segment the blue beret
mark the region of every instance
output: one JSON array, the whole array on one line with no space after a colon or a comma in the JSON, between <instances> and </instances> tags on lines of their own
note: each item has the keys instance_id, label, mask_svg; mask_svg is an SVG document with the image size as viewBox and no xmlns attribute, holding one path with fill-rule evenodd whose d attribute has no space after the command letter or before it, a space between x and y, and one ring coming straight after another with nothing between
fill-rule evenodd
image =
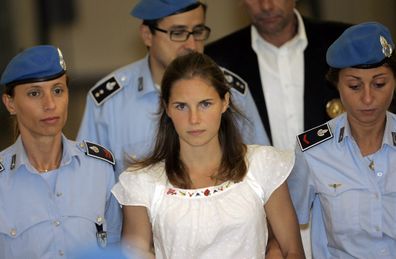
<instances>
[{"instance_id":1,"label":"blue beret","mask_svg":"<svg viewBox=\"0 0 396 259\"><path fill-rule=\"evenodd\" d=\"M375 67L381 65L383 61L391 56L394 49L394 44L388 28L381 24L376 22L367 22L352 26L345 30L341 35L327 50L326 59L329 66L335 68L344 68L351 67L366 68Z\"/></svg>"},{"instance_id":2,"label":"blue beret","mask_svg":"<svg viewBox=\"0 0 396 259\"><path fill-rule=\"evenodd\" d=\"M19 84L43 81L48 81L62 76L66 70L66 65L63 59L61 51L56 47L49 45L40 45L26 49L17 55L9 62L2 75L0 83L6 85L15 85Z\"/></svg>"},{"instance_id":3,"label":"blue beret","mask_svg":"<svg viewBox=\"0 0 396 259\"><path fill-rule=\"evenodd\" d=\"M135 6L131 12L132 16L139 18L143 20L150 20L159 19L164 17L169 16L191 5L199 4L199 0L140 0L136 6Z\"/></svg>"}]
</instances>

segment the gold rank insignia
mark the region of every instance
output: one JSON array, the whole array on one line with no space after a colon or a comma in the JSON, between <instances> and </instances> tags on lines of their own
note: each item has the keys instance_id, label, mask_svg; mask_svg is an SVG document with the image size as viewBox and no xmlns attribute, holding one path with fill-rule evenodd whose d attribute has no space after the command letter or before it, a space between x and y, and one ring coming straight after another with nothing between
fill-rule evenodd
<instances>
[{"instance_id":1,"label":"gold rank insignia","mask_svg":"<svg viewBox=\"0 0 396 259\"><path fill-rule=\"evenodd\" d=\"M334 184L329 184L329 188L330 187L334 189L334 191L337 191L335 190L343 184L340 183L332 183Z\"/></svg>"},{"instance_id":2,"label":"gold rank insignia","mask_svg":"<svg viewBox=\"0 0 396 259\"><path fill-rule=\"evenodd\" d=\"M91 146L89 147L93 152L98 153L99 153L99 150L97 146Z\"/></svg>"},{"instance_id":3,"label":"gold rank insignia","mask_svg":"<svg viewBox=\"0 0 396 259\"><path fill-rule=\"evenodd\" d=\"M335 98L327 102L326 107L326 111L328 115L330 118L334 118L341 114L345 111L342 103L340 99L339 98Z\"/></svg>"}]
</instances>

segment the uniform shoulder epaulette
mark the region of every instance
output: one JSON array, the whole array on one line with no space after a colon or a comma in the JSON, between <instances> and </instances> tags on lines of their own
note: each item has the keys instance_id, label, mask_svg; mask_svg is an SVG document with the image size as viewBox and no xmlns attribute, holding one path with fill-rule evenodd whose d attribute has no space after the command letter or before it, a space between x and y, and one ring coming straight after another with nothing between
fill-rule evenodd
<instances>
[{"instance_id":1,"label":"uniform shoulder epaulette","mask_svg":"<svg viewBox=\"0 0 396 259\"><path fill-rule=\"evenodd\" d=\"M96 104L96 105L100 105L106 100L118 92L122 89L121 85L117 82L116 78L113 76L99 85L95 86L90 90L90 94L91 94Z\"/></svg>"},{"instance_id":2,"label":"uniform shoulder epaulette","mask_svg":"<svg viewBox=\"0 0 396 259\"><path fill-rule=\"evenodd\" d=\"M333 136L329 125L326 123L319 126L306 131L297 136L297 139L302 151L306 151L308 149L326 141L334 137Z\"/></svg>"},{"instance_id":3,"label":"uniform shoulder epaulette","mask_svg":"<svg viewBox=\"0 0 396 259\"><path fill-rule=\"evenodd\" d=\"M84 141L85 145L85 149L86 155L106 161L113 165L115 165L115 160L113 155L111 151L98 144L86 141Z\"/></svg>"},{"instance_id":4,"label":"uniform shoulder epaulette","mask_svg":"<svg viewBox=\"0 0 396 259\"><path fill-rule=\"evenodd\" d=\"M5 169L2 163L0 161L0 173L5 170Z\"/></svg>"},{"instance_id":5,"label":"uniform shoulder epaulette","mask_svg":"<svg viewBox=\"0 0 396 259\"><path fill-rule=\"evenodd\" d=\"M232 87L242 94L243 96L246 92L246 90L248 86L247 82L242 79L241 77L229 70L223 67L220 67L224 74L226 80L230 85Z\"/></svg>"}]
</instances>

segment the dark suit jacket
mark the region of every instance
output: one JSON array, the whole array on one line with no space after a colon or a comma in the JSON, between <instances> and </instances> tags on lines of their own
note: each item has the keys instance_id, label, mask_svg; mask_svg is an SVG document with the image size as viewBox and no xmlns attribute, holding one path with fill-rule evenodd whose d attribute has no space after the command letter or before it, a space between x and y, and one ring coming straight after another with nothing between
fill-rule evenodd
<instances>
[{"instance_id":1,"label":"dark suit jacket","mask_svg":"<svg viewBox=\"0 0 396 259\"><path fill-rule=\"evenodd\" d=\"M328 69L326 61L326 53L327 49L349 25L341 23L317 21L303 18L308 42L307 48L304 53L305 72L304 101L304 127L306 130L319 125L330 119L326 112L326 104L329 100L339 97L338 92L335 87L325 80L325 75ZM269 137L271 139L271 134L267 111L259 72L257 56L251 46L251 29L250 25L246 27L212 43L208 44L205 48L205 53L211 57L220 65L227 68L240 76L248 83L251 93L256 104L263 123Z\"/></svg>"}]
</instances>

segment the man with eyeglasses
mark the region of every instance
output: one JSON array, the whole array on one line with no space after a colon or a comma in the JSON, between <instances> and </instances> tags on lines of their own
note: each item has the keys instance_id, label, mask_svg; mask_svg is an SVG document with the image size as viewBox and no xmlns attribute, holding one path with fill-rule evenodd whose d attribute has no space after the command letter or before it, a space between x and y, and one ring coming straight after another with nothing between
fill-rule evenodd
<instances>
[{"instance_id":1,"label":"man with eyeglasses","mask_svg":"<svg viewBox=\"0 0 396 259\"><path fill-rule=\"evenodd\" d=\"M140 35L148 50L146 57L119 69L111 73L96 84L88 93L85 111L77 139L87 139L103 145L111 149L116 159L116 179L127 166L125 162L143 158L150 151L154 144L157 115L159 105L160 85L164 72L169 63L178 56L194 51L203 52L204 44L210 34L210 28L205 25L206 5L196 0L140 0L132 11L131 15L142 20L140 28ZM249 121L240 121L240 126L246 143L268 144L269 140L263 127L252 97L245 82L230 71L224 69L228 82L233 86L232 91L233 101L246 116Z\"/></svg>"}]
</instances>

